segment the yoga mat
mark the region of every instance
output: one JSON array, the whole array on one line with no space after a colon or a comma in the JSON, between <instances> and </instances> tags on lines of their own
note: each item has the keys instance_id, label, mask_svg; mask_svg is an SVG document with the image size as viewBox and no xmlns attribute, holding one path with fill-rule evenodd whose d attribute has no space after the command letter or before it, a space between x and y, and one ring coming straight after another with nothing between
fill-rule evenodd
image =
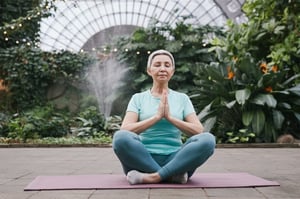
<instances>
[{"instance_id":1,"label":"yoga mat","mask_svg":"<svg viewBox=\"0 0 300 199\"><path fill-rule=\"evenodd\" d=\"M146 184L130 185L127 181L124 175L109 174L93 175L84 175L50 176L38 176L23 190L28 191L51 190L75 190L98 189L140 189L155 188L159 189L164 188L221 188L248 187L278 186L279 186L279 182L271 181L246 173L195 173L189 180L187 184L172 184L168 183L150 184Z\"/></svg>"}]
</instances>

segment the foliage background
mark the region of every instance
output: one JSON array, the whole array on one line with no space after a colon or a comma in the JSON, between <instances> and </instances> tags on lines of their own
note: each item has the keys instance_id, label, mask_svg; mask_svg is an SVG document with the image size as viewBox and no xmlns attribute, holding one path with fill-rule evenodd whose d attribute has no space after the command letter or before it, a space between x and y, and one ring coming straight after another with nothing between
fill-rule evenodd
<instances>
[{"instance_id":1,"label":"foliage background","mask_svg":"<svg viewBox=\"0 0 300 199\"><path fill-rule=\"evenodd\" d=\"M300 41L299 26L300 22L299 11L299 2L295 1L279 1L275 0L267 1L252 0L245 3L243 9L249 21L240 25L229 22L226 37L213 39L214 46L211 50L217 54L218 59L206 67L202 68L200 75L202 77L199 83L198 95L197 99L203 108L200 117L220 137L226 138L226 133L232 133L237 135L241 132L254 133L256 136L255 142L275 142L280 135L285 134L291 134L298 138L300 135L300 129L299 125L300 117L300 97L300 80L299 75Z\"/></svg>"},{"instance_id":2,"label":"foliage background","mask_svg":"<svg viewBox=\"0 0 300 199\"><path fill-rule=\"evenodd\" d=\"M150 81L145 72L148 51L152 51L159 48L164 48L173 53L177 62L175 77L169 85L173 88L190 94L192 100L199 114L199 119L204 123L206 130L211 131L217 136L218 142L275 142L280 135L291 134L297 138L300 138L300 110L299 59L300 51L299 26L300 22L299 11L299 5L298 1L255 0L245 2L243 9L249 21L243 24L238 24L228 21L228 26L224 32L212 27L197 27L184 23L184 19L174 27L164 24L159 27L155 25L145 30L137 30L130 38L121 40L118 47L122 49L119 56L121 60L127 63L130 68L129 76L134 78L127 80L127 87L123 89L124 96L149 88Z\"/></svg>"},{"instance_id":3,"label":"foliage background","mask_svg":"<svg viewBox=\"0 0 300 199\"><path fill-rule=\"evenodd\" d=\"M39 23L42 17L50 16L50 10L55 8L52 0L43 0L45 1L37 0L13 0L2 0L0 3L0 39L0 48L6 48L20 45L21 44L29 45L33 45L39 41L38 33L39 31Z\"/></svg>"}]
</instances>

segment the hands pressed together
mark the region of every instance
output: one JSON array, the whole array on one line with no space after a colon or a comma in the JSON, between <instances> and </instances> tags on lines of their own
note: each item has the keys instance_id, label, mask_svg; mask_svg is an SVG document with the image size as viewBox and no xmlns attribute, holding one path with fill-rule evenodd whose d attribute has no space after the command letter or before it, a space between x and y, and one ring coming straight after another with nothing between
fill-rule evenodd
<instances>
[{"instance_id":1,"label":"hands pressed together","mask_svg":"<svg viewBox=\"0 0 300 199\"><path fill-rule=\"evenodd\" d=\"M158 118L159 119L165 118L168 119L171 117L170 114L169 109L168 98L168 94L167 90L164 90L162 94L161 100L158 108L157 115L156 115Z\"/></svg>"}]
</instances>

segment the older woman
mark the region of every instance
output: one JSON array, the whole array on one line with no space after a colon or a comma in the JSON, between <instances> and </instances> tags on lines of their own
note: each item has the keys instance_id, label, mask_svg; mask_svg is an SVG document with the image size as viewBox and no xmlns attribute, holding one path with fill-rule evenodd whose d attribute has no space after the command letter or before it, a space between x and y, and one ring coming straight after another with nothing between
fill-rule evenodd
<instances>
[{"instance_id":1,"label":"older woman","mask_svg":"<svg viewBox=\"0 0 300 199\"><path fill-rule=\"evenodd\" d=\"M189 97L185 94L170 89L168 84L175 71L175 62L171 53L165 50L156 50L148 57L147 74L153 78L153 84L151 89L140 93L134 94L129 102L125 116L120 130L115 133L113 139L113 148L123 167L125 173L130 184L153 183L158 183L164 181L185 184L197 168L201 165L213 154L215 146L215 137L211 134L207 132L203 133L203 127L198 118ZM183 144L181 137L182 132L190 136L188 140Z\"/></svg>"}]
</instances>

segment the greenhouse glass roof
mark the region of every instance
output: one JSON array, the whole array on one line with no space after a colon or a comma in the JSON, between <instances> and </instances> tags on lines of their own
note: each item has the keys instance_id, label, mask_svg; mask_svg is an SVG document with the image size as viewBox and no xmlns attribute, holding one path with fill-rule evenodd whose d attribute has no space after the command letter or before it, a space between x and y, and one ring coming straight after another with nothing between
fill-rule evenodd
<instances>
[{"instance_id":1,"label":"greenhouse glass roof","mask_svg":"<svg viewBox=\"0 0 300 199\"><path fill-rule=\"evenodd\" d=\"M41 24L40 39L41 40L40 47L44 50L52 51L53 50L68 50L78 52L82 50L89 50L101 47L102 44L111 40L113 36L131 34L136 27L148 27L153 19L155 19L162 23L167 22L173 25L184 16L193 16L185 22L197 25L204 25L223 26L229 17L238 23L246 20L241 10L244 0L72 0L58 1L56 3L57 9L51 17L42 20Z\"/></svg>"}]
</instances>

